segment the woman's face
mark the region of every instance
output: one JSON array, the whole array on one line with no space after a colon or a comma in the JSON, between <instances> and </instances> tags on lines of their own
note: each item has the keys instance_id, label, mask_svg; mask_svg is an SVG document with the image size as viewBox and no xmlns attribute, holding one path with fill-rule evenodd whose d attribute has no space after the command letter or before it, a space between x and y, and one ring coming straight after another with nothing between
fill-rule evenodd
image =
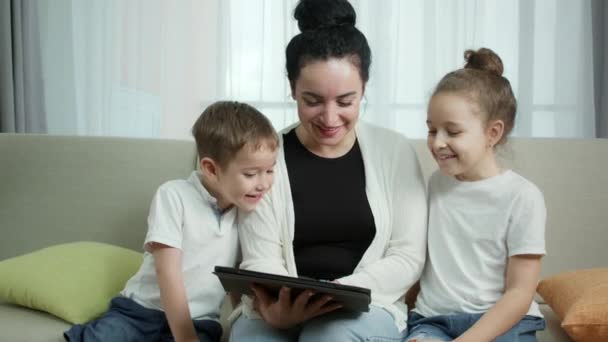
<instances>
[{"instance_id":1,"label":"woman's face","mask_svg":"<svg viewBox=\"0 0 608 342\"><path fill-rule=\"evenodd\" d=\"M364 86L357 67L347 58L330 58L332 59L315 61L305 65L301 70L293 90L293 96L297 102L298 114L301 125L298 129L298 134L303 144L313 151L332 152L346 146L350 150L350 142L354 143L355 133L353 129L358 119L360 103L363 93Z\"/></svg>"}]
</instances>

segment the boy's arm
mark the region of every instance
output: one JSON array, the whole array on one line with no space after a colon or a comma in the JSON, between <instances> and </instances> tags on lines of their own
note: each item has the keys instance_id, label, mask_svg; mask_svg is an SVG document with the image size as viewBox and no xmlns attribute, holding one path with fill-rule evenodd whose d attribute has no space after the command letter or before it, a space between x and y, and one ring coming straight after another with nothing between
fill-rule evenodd
<instances>
[{"instance_id":1,"label":"boy's arm","mask_svg":"<svg viewBox=\"0 0 608 342\"><path fill-rule=\"evenodd\" d=\"M187 296L181 269L181 260L182 254L181 250L158 243L151 243L150 247L154 256L156 273L160 290L161 301L169 324L170 329L176 342L187 341L199 341L193 325L188 305Z\"/></svg>"},{"instance_id":2,"label":"boy's arm","mask_svg":"<svg viewBox=\"0 0 608 342\"><path fill-rule=\"evenodd\" d=\"M506 332L518 323L527 313L535 295L540 273L542 255L517 255L509 258L507 267L506 284L506 289L501 299L487 312L468 330L462 335L453 341L455 342L482 341L491 341Z\"/></svg>"}]
</instances>

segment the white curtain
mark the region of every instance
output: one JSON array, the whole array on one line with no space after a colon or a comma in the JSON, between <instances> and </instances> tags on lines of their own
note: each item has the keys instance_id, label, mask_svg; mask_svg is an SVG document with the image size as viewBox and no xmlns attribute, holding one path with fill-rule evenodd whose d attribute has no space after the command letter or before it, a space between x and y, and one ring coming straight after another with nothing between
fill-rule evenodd
<instances>
[{"instance_id":1,"label":"white curtain","mask_svg":"<svg viewBox=\"0 0 608 342\"><path fill-rule=\"evenodd\" d=\"M284 49L290 38L298 32L292 14L297 0L132 0L41 0L43 62L49 133L180 138L188 138L190 126L206 105L221 98L247 101L264 112L279 130L297 119L284 70ZM372 51L372 67L362 112L362 119L398 130L413 138L426 137L425 114L429 95L437 81L447 72L463 65L463 51L469 48L490 47L501 56L519 102L515 136L594 137L595 126L591 0L572 1L568 0L351 0L357 14L357 26L368 38Z\"/></svg>"}]
</instances>

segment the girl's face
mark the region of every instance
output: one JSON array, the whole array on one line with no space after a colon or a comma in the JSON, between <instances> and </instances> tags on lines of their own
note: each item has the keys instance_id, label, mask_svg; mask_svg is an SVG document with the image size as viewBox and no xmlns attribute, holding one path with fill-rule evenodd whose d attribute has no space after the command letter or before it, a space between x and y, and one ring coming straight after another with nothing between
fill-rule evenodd
<instances>
[{"instance_id":1,"label":"girl's face","mask_svg":"<svg viewBox=\"0 0 608 342\"><path fill-rule=\"evenodd\" d=\"M502 121L487 126L480 113L467 97L452 93L440 93L433 96L430 101L427 116L428 135L427 139L428 147L438 164L440 170L445 174L453 176L460 180L467 181L479 180L493 176L501 172L495 158L493 147L502 134Z\"/></svg>"},{"instance_id":2,"label":"girl's face","mask_svg":"<svg viewBox=\"0 0 608 342\"><path fill-rule=\"evenodd\" d=\"M304 66L300 71L299 77L295 83L292 95L297 103L298 113L300 124L296 132L304 145L313 152L328 157L339 155L347 152L355 141L355 133L353 129L358 119L360 102L363 94L364 86L357 67L347 58L332 58L325 61L314 61Z\"/></svg>"}]
</instances>

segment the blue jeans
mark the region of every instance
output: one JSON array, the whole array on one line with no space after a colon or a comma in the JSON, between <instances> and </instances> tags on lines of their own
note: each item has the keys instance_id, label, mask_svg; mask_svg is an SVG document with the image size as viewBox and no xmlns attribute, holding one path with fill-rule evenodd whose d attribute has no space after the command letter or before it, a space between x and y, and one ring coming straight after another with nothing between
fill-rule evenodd
<instances>
[{"instance_id":1,"label":"blue jeans","mask_svg":"<svg viewBox=\"0 0 608 342\"><path fill-rule=\"evenodd\" d=\"M480 319L483 314L467 314L447 315L428 317L424 317L414 312L410 312L408 322L408 329L409 333L405 341L417 340L419 341L430 340L451 341L461 335ZM526 316L508 331L494 340L496 342L536 342L536 331L545 329L545 320L539 317L530 316Z\"/></svg>"},{"instance_id":2,"label":"blue jeans","mask_svg":"<svg viewBox=\"0 0 608 342\"><path fill-rule=\"evenodd\" d=\"M313 342L366 341L373 342L402 341L407 333L398 331L393 316L383 309L371 306L368 313L355 313L341 310L317 317L289 330L280 330L272 328L260 319L251 319L241 315L234 323L231 330L230 341L254 341L285 342L290 341Z\"/></svg>"},{"instance_id":3,"label":"blue jeans","mask_svg":"<svg viewBox=\"0 0 608 342\"><path fill-rule=\"evenodd\" d=\"M108 311L99 318L83 325L74 325L68 331L64 332L64 338L68 341L85 341L89 342L98 341L174 341L164 312L143 307L131 299L119 296L112 299ZM215 342L220 340L222 333L221 325L217 322L212 320L197 320L192 322L201 342Z\"/></svg>"}]
</instances>

